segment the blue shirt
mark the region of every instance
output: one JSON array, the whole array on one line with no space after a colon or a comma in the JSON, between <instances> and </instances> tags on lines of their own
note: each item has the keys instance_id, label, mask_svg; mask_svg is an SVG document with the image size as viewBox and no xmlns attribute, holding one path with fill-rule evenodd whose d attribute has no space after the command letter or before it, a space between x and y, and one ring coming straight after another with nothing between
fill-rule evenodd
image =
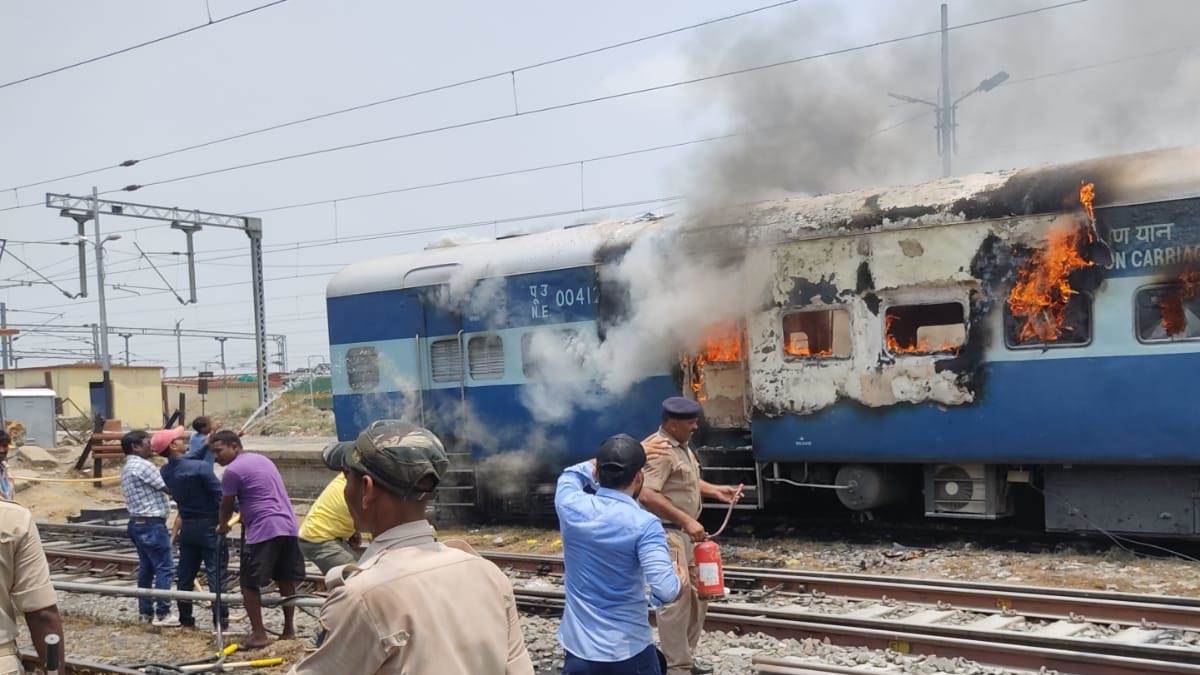
<instances>
[{"instance_id":1,"label":"blue shirt","mask_svg":"<svg viewBox=\"0 0 1200 675\"><path fill-rule=\"evenodd\" d=\"M562 646L573 655L590 661L613 662L632 658L653 643L648 617L647 584L655 601L665 604L675 599L681 589L669 554L665 532L658 518L641 508L636 501L624 493L598 486L593 478L591 461L568 467L558 479L555 502L562 538L565 569L566 606L558 635Z\"/></svg>"},{"instance_id":2,"label":"blue shirt","mask_svg":"<svg viewBox=\"0 0 1200 675\"><path fill-rule=\"evenodd\" d=\"M188 444L188 450L184 453L184 458L202 460L206 463L210 471L213 471L215 457L215 453L210 451L206 451L205 447L208 436L197 433L193 433L189 439Z\"/></svg>"},{"instance_id":3,"label":"blue shirt","mask_svg":"<svg viewBox=\"0 0 1200 675\"><path fill-rule=\"evenodd\" d=\"M160 470L162 479L177 505L182 518L217 518L222 494L221 484L215 475L210 465L199 459L189 459L185 458L169 459L167 465Z\"/></svg>"}]
</instances>

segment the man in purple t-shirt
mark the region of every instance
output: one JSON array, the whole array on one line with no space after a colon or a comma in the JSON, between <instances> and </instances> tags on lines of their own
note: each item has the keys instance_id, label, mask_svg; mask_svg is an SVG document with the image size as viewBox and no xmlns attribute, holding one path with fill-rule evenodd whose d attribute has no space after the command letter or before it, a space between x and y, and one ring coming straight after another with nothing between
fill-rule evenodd
<instances>
[{"instance_id":1,"label":"man in purple t-shirt","mask_svg":"<svg viewBox=\"0 0 1200 675\"><path fill-rule=\"evenodd\" d=\"M212 434L207 441L217 460L224 468L218 534L228 533L236 499L244 531L240 571L240 584L246 611L252 627L251 636L241 645L245 648L259 648L270 643L263 623L261 605L261 588L274 580L283 596L295 595L296 582L305 579L304 559L298 545L298 526L281 475L273 463L264 456L244 451L237 433L229 430L222 430ZM294 639L294 607L283 606L284 624L281 639Z\"/></svg>"}]
</instances>

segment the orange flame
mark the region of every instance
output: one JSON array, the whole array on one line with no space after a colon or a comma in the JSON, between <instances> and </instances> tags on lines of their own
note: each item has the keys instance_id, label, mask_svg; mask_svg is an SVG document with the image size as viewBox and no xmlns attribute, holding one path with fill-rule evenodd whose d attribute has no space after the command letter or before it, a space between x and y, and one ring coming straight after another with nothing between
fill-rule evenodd
<instances>
[{"instance_id":1,"label":"orange flame","mask_svg":"<svg viewBox=\"0 0 1200 675\"><path fill-rule=\"evenodd\" d=\"M1200 291L1200 272L1189 270L1182 273L1179 278L1180 287L1164 295L1158 304L1162 318L1162 325L1167 335L1173 337L1183 334L1186 329L1186 320L1184 312L1184 302L1195 299Z\"/></svg>"},{"instance_id":2,"label":"orange flame","mask_svg":"<svg viewBox=\"0 0 1200 675\"><path fill-rule=\"evenodd\" d=\"M892 328L898 319L895 315L887 314L885 318L885 335L887 350L893 354L926 354L948 352L955 352L959 349L959 345L947 342L935 347L925 338L918 338L915 344L901 345L897 338L892 332Z\"/></svg>"},{"instance_id":3,"label":"orange flame","mask_svg":"<svg viewBox=\"0 0 1200 675\"><path fill-rule=\"evenodd\" d=\"M707 398L702 391L705 378L705 370L708 363L734 363L742 361L742 336L737 322L727 322L711 327L698 354L692 360L684 356L683 367L691 372L691 387L698 400L702 402Z\"/></svg>"},{"instance_id":4,"label":"orange flame","mask_svg":"<svg viewBox=\"0 0 1200 675\"><path fill-rule=\"evenodd\" d=\"M1089 220L1088 227L1065 227L1052 229L1048 234L1046 247L1035 252L1018 273L1017 281L1008 298L1009 309L1014 319L1023 321L1017 340L1022 342L1035 339L1042 342L1052 342L1058 340L1066 330L1066 310L1072 296L1079 292L1070 286L1069 276L1077 270L1096 265L1081 254L1081 247L1092 240L1094 228L1094 184L1088 183L1081 186L1079 194L1080 202Z\"/></svg>"},{"instance_id":5,"label":"orange flame","mask_svg":"<svg viewBox=\"0 0 1200 675\"><path fill-rule=\"evenodd\" d=\"M1095 223L1094 201L1095 199L1095 188L1094 183L1085 183L1080 186L1079 197L1080 203L1084 210L1088 218L1089 223Z\"/></svg>"},{"instance_id":6,"label":"orange flame","mask_svg":"<svg viewBox=\"0 0 1200 675\"><path fill-rule=\"evenodd\" d=\"M824 357L833 355L832 347L815 351L811 350L806 344L800 344L793 342L790 336L785 340L784 350L786 354L791 356L804 357L818 356Z\"/></svg>"}]
</instances>

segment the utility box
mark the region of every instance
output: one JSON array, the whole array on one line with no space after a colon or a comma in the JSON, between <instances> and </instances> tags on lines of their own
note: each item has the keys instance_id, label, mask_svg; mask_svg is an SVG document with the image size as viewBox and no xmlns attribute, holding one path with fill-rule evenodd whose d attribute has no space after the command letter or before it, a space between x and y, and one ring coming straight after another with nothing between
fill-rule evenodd
<instances>
[{"instance_id":1,"label":"utility box","mask_svg":"<svg viewBox=\"0 0 1200 675\"><path fill-rule=\"evenodd\" d=\"M25 444L54 449L56 445L56 413L55 409L56 393L50 389L0 389L0 423L10 421L20 421L26 429Z\"/></svg>"}]
</instances>

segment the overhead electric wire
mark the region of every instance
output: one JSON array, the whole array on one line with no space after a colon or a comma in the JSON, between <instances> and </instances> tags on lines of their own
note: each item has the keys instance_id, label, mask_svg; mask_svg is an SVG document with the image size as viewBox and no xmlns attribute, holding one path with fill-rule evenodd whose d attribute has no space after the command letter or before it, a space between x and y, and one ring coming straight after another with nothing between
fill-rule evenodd
<instances>
[{"instance_id":1,"label":"overhead electric wire","mask_svg":"<svg viewBox=\"0 0 1200 675\"><path fill-rule=\"evenodd\" d=\"M44 281L58 290L65 296L69 298L73 298L78 297L78 294L73 294L67 291L57 284L52 281L44 275L37 269L27 263L10 250L6 250L7 255L15 260L39 277ZM23 282L22 285L35 283L34 282Z\"/></svg>"},{"instance_id":2,"label":"overhead electric wire","mask_svg":"<svg viewBox=\"0 0 1200 675\"><path fill-rule=\"evenodd\" d=\"M135 241L134 244L142 258L146 260L167 288L175 297L179 304L184 305L188 304L171 285L166 278L150 258ZM132 285L125 285L131 288L139 288Z\"/></svg>"},{"instance_id":3,"label":"overhead electric wire","mask_svg":"<svg viewBox=\"0 0 1200 675\"><path fill-rule=\"evenodd\" d=\"M382 137L295 153L137 184L105 190L102 194L134 190L184 181L282 162L448 131L483 125L502 120L529 116L685 86L723 78L757 72L832 56L854 52L939 34L942 29L934 29L823 52L681 80L522 111L518 110L509 113ZM958 30L1083 3L1090 0L1069 0L1060 3L952 26L946 30Z\"/></svg>"},{"instance_id":4,"label":"overhead electric wire","mask_svg":"<svg viewBox=\"0 0 1200 675\"><path fill-rule=\"evenodd\" d=\"M253 13L282 3L287 0L274 0L274 1L215 20L210 19L208 23L198 25L102 54L69 64L0 84L0 89L6 88L85 65L161 42Z\"/></svg>"},{"instance_id":5,"label":"overhead electric wire","mask_svg":"<svg viewBox=\"0 0 1200 675\"><path fill-rule=\"evenodd\" d=\"M345 238L337 239L337 243L366 241L464 229L553 217L611 209L624 208L676 201L681 200L680 196L665 196L649 199L560 210L515 216L404 230L398 232L376 233L359 236L352 239ZM264 280L268 282L283 281L290 279L330 276L336 273L331 271L278 277ZM218 284L198 285L197 290L229 287L250 284L249 280ZM77 306L81 303L60 303L32 308L38 310ZM310 244L294 248L308 248L331 244L335 240L315 240ZM154 293L146 293L144 297L165 294L170 291L161 290ZM112 302L131 298L115 298L108 301Z\"/></svg>"},{"instance_id":6,"label":"overhead electric wire","mask_svg":"<svg viewBox=\"0 0 1200 675\"><path fill-rule=\"evenodd\" d=\"M680 33L796 3L800 0L784 0L767 5L615 43L529 64L409 92L329 111L205 141L147 155L137 159L126 160L117 164L77 172L63 176L6 188L0 191L18 190L57 181L70 179L145 162L264 133L374 107L498 78L513 76L517 73L584 57Z\"/></svg>"},{"instance_id":7,"label":"overhead electric wire","mask_svg":"<svg viewBox=\"0 0 1200 675\"><path fill-rule=\"evenodd\" d=\"M178 182L260 166L447 131L487 124L505 119L511 119L571 108L604 101L612 100L735 76L906 41L938 34L942 29L934 29L794 58L656 85L527 110L515 110L510 113L410 132L296 153L138 184L132 184L103 191L107 194ZM951 26L947 30L958 30L1088 2L1088 0L1069 0L1060 3ZM24 208L33 204L4 207L0 212ZM506 70L501 74L509 74L513 70Z\"/></svg>"}]
</instances>

